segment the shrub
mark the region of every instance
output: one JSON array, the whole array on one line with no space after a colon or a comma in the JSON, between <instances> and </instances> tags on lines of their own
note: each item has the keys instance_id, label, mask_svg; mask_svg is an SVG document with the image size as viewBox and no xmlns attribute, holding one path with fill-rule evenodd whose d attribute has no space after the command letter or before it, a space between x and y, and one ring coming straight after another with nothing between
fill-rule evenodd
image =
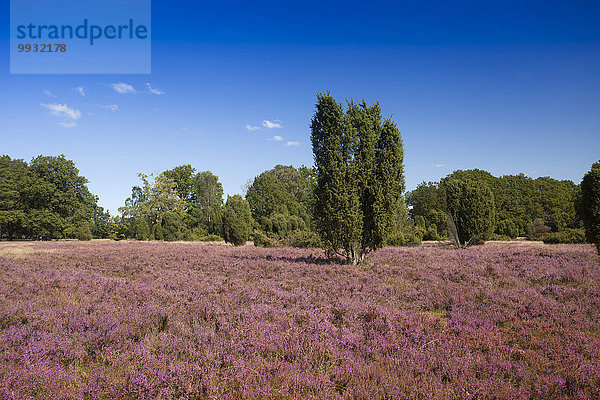
<instances>
[{"instance_id":1,"label":"shrub","mask_svg":"<svg viewBox=\"0 0 600 400\"><path fill-rule=\"evenodd\" d=\"M499 234L495 233L490 236L489 240L498 241L509 241L513 239L510 236L501 234Z\"/></svg>"},{"instance_id":2,"label":"shrub","mask_svg":"<svg viewBox=\"0 0 600 400\"><path fill-rule=\"evenodd\" d=\"M428 227L423 236L423 240L438 240L438 232L437 227L434 223Z\"/></svg>"},{"instance_id":3,"label":"shrub","mask_svg":"<svg viewBox=\"0 0 600 400\"><path fill-rule=\"evenodd\" d=\"M498 222L496 231L498 235L502 236L506 236L510 238L516 238L519 233L519 229L517 225L513 220L508 219L504 219ZM491 240L497 240L496 238Z\"/></svg>"},{"instance_id":4,"label":"shrub","mask_svg":"<svg viewBox=\"0 0 600 400\"><path fill-rule=\"evenodd\" d=\"M159 224L155 224L152 229L152 233L150 237L150 240L164 240L164 236L162 228L163 227Z\"/></svg>"},{"instance_id":5,"label":"shrub","mask_svg":"<svg viewBox=\"0 0 600 400\"><path fill-rule=\"evenodd\" d=\"M165 212L162 217L162 230L165 241L176 241L181 239L184 235L184 231L186 228L183 222L182 216L177 212Z\"/></svg>"},{"instance_id":6,"label":"shrub","mask_svg":"<svg viewBox=\"0 0 600 400\"><path fill-rule=\"evenodd\" d=\"M569 244L586 243L585 231L582 229L568 229L561 231L547 234L543 239L544 244Z\"/></svg>"},{"instance_id":7,"label":"shrub","mask_svg":"<svg viewBox=\"0 0 600 400\"><path fill-rule=\"evenodd\" d=\"M267 247L267 237L263 232L259 231L255 231L253 234L253 242L255 246L260 247Z\"/></svg>"},{"instance_id":8,"label":"shrub","mask_svg":"<svg viewBox=\"0 0 600 400\"><path fill-rule=\"evenodd\" d=\"M90 227L88 223L81 223L77 228L75 234L76 232L76 238L81 241L88 241L92 239L92 235Z\"/></svg>"},{"instance_id":9,"label":"shrub","mask_svg":"<svg viewBox=\"0 0 600 400\"><path fill-rule=\"evenodd\" d=\"M546 234L550 233L551 228L545 225L543 220L541 218L537 218L533 221L527 225L527 240L542 240Z\"/></svg>"},{"instance_id":10,"label":"shrub","mask_svg":"<svg viewBox=\"0 0 600 400\"><path fill-rule=\"evenodd\" d=\"M412 229L414 230L404 232L400 231L397 231L393 233L387 238L386 243L389 246L396 246L394 247L403 246L417 246L421 245L422 241L422 237L417 229Z\"/></svg>"},{"instance_id":11,"label":"shrub","mask_svg":"<svg viewBox=\"0 0 600 400\"><path fill-rule=\"evenodd\" d=\"M322 247L322 243L319 237L316 233L308 231L297 231L286 238L285 241L286 244L292 247L303 248L317 248Z\"/></svg>"},{"instance_id":12,"label":"shrub","mask_svg":"<svg viewBox=\"0 0 600 400\"><path fill-rule=\"evenodd\" d=\"M260 231L254 231L253 237L254 245L258 247L266 247L270 248L275 247L283 247L284 245L280 240L273 238L269 237Z\"/></svg>"},{"instance_id":13,"label":"shrub","mask_svg":"<svg viewBox=\"0 0 600 400\"><path fill-rule=\"evenodd\" d=\"M401 231L397 231L388 236L386 243L389 246L403 246L406 244L406 240L403 233Z\"/></svg>"},{"instance_id":14,"label":"shrub","mask_svg":"<svg viewBox=\"0 0 600 400\"><path fill-rule=\"evenodd\" d=\"M130 222L130 236L138 240L148 240L150 233L150 229L145 219L141 218L133 218Z\"/></svg>"}]
</instances>

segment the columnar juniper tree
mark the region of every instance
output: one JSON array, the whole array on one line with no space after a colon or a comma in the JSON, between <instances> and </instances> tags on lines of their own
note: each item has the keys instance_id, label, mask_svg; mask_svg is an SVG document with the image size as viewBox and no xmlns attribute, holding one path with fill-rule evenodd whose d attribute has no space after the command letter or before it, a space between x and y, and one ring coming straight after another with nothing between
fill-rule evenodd
<instances>
[{"instance_id":1,"label":"columnar juniper tree","mask_svg":"<svg viewBox=\"0 0 600 400\"><path fill-rule=\"evenodd\" d=\"M317 176L317 186L315 190L315 223L329 254L337 254L345 258L348 263L359 264L368 252L381 248L391 228L394 214L401 201L404 187L402 139L396 124L390 119L382 119L379 103L368 106L364 101L358 104L349 100L347 110L330 95L319 93L317 97L316 111L311 124L311 136Z\"/></svg>"},{"instance_id":2,"label":"columnar juniper tree","mask_svg":"<svg viewBox=\"0 0 600 400\"><path fill-rule=\"evenodd\" d=\"M249 238L252 227L252 216L248 202L239 195L235 195L233 196L228 196L224 209L223 222L223 236L226 242L238 246L244 245Z\"/></svg>"},{"instance_id":3,"label":"columnar juniper tree","mask_svg":"<svg viewBox=\"0 0 600 400\"><path fill-rule=\"evenodd\" d=\"M600 160L592 165L591 170L585 174L581 183L581 214L588 242L595 244L600 255Z\"/></svg>"},{"instance_id":4,"label":"columnar juniper tree","mask_svg":"<svg viewBox=\"0 0 600 400\"><path fill-rule=\"evenodd\" d=\"M445 181L444 186L446 198L448 221L448 233L451 240L456 247L461 248L466 247L475 242L487 240L495 228L495 211L494 198L492 193L488 186L484 183L469 179L465 180L453 178Z\"/></svg>"}]
</instances>

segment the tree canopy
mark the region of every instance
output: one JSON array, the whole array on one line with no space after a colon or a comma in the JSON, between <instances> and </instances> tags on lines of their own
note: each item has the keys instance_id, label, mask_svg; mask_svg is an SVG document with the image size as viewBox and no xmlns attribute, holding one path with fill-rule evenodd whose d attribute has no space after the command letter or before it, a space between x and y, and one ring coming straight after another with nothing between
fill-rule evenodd
<instances>
[{"instance_id":1,"label":"tree canopy","mask_svg":"<svg viewBox=\"0 0 600 400\"><path fill-rule=\"evenodd\" d=\"M392 120L382 118L379 104L368 105L364 102L348 101L347 110L329 94L318 94L316 109L311 125L311 136L317 179L317 184L314 192L315 200L314 216L317 228L329 252L342 255L348 263L360 263L367 252L378 249L383 246L393 224L393 219L401 201L404 188L403 161L403 149L399 130Z\"/></svg>"},{"instance_id":2,"label":"tree canopy","mask_svg":"<svg viewBox=\"0 0 600 400\"><path fill-rule=\"evenodd\" d=\"M79 237L80 233L90 229L93 213L97 206L97 197L91 194L87 186L88 180L80 174L73 161L66 159L65 155L55 156L40 156L33 158L29 164L21 160L13 160L7 155L0 157L0 237L15 238L39 238L50 239Z\"/></svg>"}]
</instances>

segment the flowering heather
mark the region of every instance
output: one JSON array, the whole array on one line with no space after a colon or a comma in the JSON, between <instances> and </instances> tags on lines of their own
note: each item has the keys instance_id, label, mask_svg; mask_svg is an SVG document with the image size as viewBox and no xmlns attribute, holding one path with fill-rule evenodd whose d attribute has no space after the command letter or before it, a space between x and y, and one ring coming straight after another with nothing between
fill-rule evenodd
<instances>
[{"instance_id":1,"label":"flowering heather","mask_svg":"<svg viewBox=\"0 0 600 400\"><path fill-rule=\"evenodd\" d=\"M79 399L246 399L269 398L283 399L498 398L600 398L600 263L592 245L539 245L489 244L458 251L429 247L384 249L370 256L364 264L356 267L327 263L319 250L242 248L186 243L129 242L57 242L29 244L25 253L0 252L0 398Z\"/></svg>"}]
</instances>

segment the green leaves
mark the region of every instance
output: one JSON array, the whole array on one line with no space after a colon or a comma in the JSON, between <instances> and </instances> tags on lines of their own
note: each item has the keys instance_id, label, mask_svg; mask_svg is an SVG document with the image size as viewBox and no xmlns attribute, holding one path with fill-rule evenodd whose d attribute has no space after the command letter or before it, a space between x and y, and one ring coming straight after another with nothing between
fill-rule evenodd
<instances>
[{"instance_id":1,"label":"green leaves","mask_svg":"<svg viewBox=\"0 0 600 400\"><path fill-rule=\"evenodd\" d=\"M87 179L81 176L73 161L66 159L64 155L54 156L40 156L33 158L29 165L21 160L12 160L7 156L0 157L0 237L5 236L9 238L20 237L53 239L51 238L78 237L81 225L89 227L96 206L97 198L88 191Z\"/></svg>"},{"instance_id":2,"label":"green leaves","mask_svg":"<svg viewBox=\"0 0 600 400\"><path fill-rule=\"evenodd\" d=\"M586 238L589 242L595 244L600 255L600 160L592 165L591 169L583 178L581 184L581 191L580 210L585 230Z\"/></svg>"},{"instance_id":3,"label":"green leaves","mask_svg":"<svg viewBox=\"0 0 600 400\"><path fill-rule=\"evenodd\" d=\"M383 120L379 104L368 105L363 101L359 103L348 101L347 111L329 94L318 93L315 113L311 125L311 136L317 179L317 184L314 192L315 198L314 218L320 234L329 252L343 255L349 263L355 264L361 261L366 253L382 247L391 227L391 221L399 205L404 188L402 140L396 125L390 120Z\"/></svg>"},{"instance_id":4,"label":"green leaves","mask_svg":"<svg viewBox=\"0 0 600 400\"><path fill-rule=\"evenodd\" d=\"M447 210L454 223L459 242L459 248L465 244L477 240L487 240L492 233L495 227L495 211L494 198L492 192L485 183L469 179L465 180L454 178L443 181L446 195Z\"/></svg>"},{"instance_id":5,"label":"green leaves","mask_svg":"<svg viewBox=\"0 0 600 400\"><path fill-rule=\"evenodd\" d=\"M223 232L224 238L227 243L231 243L237 246L244 245L250 236L252 224L252 216L248 202L239 195L235 195L233 196L228 196L224 209L223 220Z\"/></svg>"}]
</instances>

